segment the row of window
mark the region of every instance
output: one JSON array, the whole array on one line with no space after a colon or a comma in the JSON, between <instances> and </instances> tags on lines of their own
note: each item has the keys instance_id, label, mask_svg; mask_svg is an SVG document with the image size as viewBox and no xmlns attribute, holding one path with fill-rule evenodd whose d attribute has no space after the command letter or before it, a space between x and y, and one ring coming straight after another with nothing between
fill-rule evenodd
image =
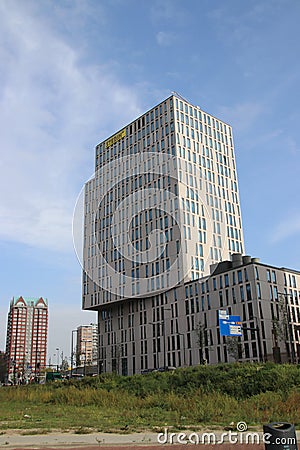
<instances>
[{"instance_id":1,"label":"row of window","mask_svg":"<svg viewBox=\"0 0 300 450\"><path fill-rule=\"evenodd\" d=\"M195 107L176 98L175 101L175 105L176 107L179 111L189 115L194 118L204 122L206 124L215 128L220 131L229 134L231 137L231 129L229 126L215 118L202 111L198 108Z\"/></svg>"}]
</instances>

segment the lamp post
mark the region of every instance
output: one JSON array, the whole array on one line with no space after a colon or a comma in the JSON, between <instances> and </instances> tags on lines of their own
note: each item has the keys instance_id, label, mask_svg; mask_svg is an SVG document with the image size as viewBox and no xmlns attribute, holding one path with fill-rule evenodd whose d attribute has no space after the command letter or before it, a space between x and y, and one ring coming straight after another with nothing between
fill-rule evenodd
<instances>
[{"instance_id":1,"label":"lamp post","mask_svg":"<svg viewBox=\"0 0 300 450\"><path fill-rule=\"evenodd\" d=\"M59 370L59 348L56 348L57 356L57 373Z\"/></svg>"},{"instance_id":2,"label":"lamp post","mask_svg":"<svg viewBox=\"0 0 300 450\"><path fill-rule=\"evenodd\" d=\"M39 369L38 357L40 352L39 351L39 338L40 320L40 309L36 307L37 317L36 338L35 353L35 381L37 382L39 381L38 377Z\"/></svg>"},{"instance_id":3,"label":"lamp post","mask_svg":"<svg viewBox=\"0 0 300 450\"><path fill-rule=\"evenodd\" d=\"M166 335L165 318L165 311L171 311L171 308L169 308L163 307L163 316L162 323L163 331L163 335L164 353L164 370L166 370L167 365L166 361L167 357L166 352Z\"/></svg>"},{"instance_id":4,"label":"lamp post","mask_svg":"<svg viewBox=\"0 0 300 450\"><path fill-rule=\"evenodd\" d=\"M76 330L72 330L71 335L71 374L70 374L72 378L73 372L74 355L74 346L73 333L78 332L77 329ZM76 339L76 348L77 346L77 337Z\"/></svg>"},{"instance_id":5,"label":"lamp post","mask_svg":"<svg viewBox=\"0 0 300 450\"><path fill-rule=\"evenodd\" d=\"M26 350L24 361L25 361L24 374L25 382L27 385L28 381L28 370L30 365L28 360L28 356L29 352L27 351Z\"/></svg>"},{"instance_id":6,"label":"lamp post","mask_svg":"<svg viewBox=\"0 0 300 450\"><path fill-rule=\"evenodd\" d=\"M37 353L37 357L36 368L37 366L36 380L39 384L40 381L40 373L41 357L41 353L39 350Z\"/></svg>"},{"instance_id":7,"label":"lamp post","mask_svg":"<svg viewBox=\"0 0 300 450\"><path fill-rule=\"evenodd\" d=\"M94 365L94 361L96 360L97 370L97 375L99 375L102 370L100 366L103 366L103 361L101 365L100 362L100 341L99 324L91 323L90 322L90 326L92 326L92 365ZM95 349L95 342L96 344L96 352ZM95 333L94 331L95 328ZM96 340L95 338L96 335Z\"/></svg>"},{"instance_id":8,"label":"lamp post","mask_svg":"<svg viewBox=\"0 0 300 450\"><path fill-rule=\"evenodd\" d=\"M242 330L251 331L255 331L257 334L258 352L258 362L263 362L263 360L261 344L260 332L258 324L258 320L256 316L252 316L256 319L256 327L248 327L244 325L242 325Z\"/></svg>"},{"instance_id":9,"label":"lamp post","mask_svg":"<svg viewBox=\"0 0 300 450\"><path fill-rule=\"evenodd\" d=\"M17 318L16 329L16 333L14 345L14 355L13 362L14 360L13 378L13 384L16 385L17 364L17 349L19 338L19 317L20 309L18 306L17 311Z\"/></svg>"},{"instance_id":10,"label":"lamp post","mask_svg":"<svg viewBox=\"0 0 300 450\"><path fill-rule=\"evenodd\" d=\"M254 316L254 317L256 321L256 326L255 330L257 334L258 345L259 357L259 362L263 362L263 356L262 352L261 337L260 330L259 326L258 317Z\"/></svg>"},{"instance_id":11,"label":"lamp post","mask_svg":"<svg viewBox=\"0 0 300 450\"><path fill-rule=\"evenodd\" d=\"M94 342L91 340L86 340L82 341L82 344L84 344L84 374L86 377L86 363L87 359L86 344L89 343Z\"/></svg>"}]
</instances>

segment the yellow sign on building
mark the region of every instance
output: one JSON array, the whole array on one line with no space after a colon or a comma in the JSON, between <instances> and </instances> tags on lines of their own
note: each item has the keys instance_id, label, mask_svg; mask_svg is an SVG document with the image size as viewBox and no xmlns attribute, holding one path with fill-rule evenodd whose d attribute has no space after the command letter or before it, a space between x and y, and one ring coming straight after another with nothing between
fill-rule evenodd
<instances>
[{"instance_id":1,"label":"yellow sign on building","mask_svg":"<svg viewBox=\"0 0 300 450\"><path fill-rule=\"evenodd\" d=\"M124 129L117 133L106 141L105 142L105 148L107 148L111 146L115 143L122 139L122 138L126 137L126 129Z\"/></svg>"}]
</instances>

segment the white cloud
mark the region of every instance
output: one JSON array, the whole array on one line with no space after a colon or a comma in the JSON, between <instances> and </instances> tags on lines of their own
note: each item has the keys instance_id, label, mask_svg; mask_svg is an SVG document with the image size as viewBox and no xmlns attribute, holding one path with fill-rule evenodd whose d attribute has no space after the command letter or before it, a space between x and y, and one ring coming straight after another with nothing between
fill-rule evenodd
<instances>
[{"instance_id":1,"label":"white cloud","mask_svg":"<svg viewBox=\"0 0 300 450\"><path fill-rule=\"evenodd\" d=\"M175 39L175 35L172 33L163 31L159 31L156 35L156 39L157 43L161 46L167 46L172 45Z\"/></svg>"},{"instance_id":2,"label":"white cloud","mask_svg":"<svg viewBox=\"0 0 300 450\"><path fill-rule=\"evenodd\" d=\"M173 23L182 23L187 20L189 14L188 10L184 7L182 2L177 0L155 0L151 2L151 6L150 10L152 21L155 23L160 22L164 22L169 21Z\"/></svg>"},{"instance_id":3,"label":"white cloud","mask_svg":"<svg viewBox=\"0 0 300 450\"><path fill-rule=\"evenodd\" d=\"M231 107L225 106L219 106L219 116L226 118L226 122L231 124L232 126L240 131L244 131L250 129L255 122L261 115L265 111L265 107L263 102L253 102L249 101L244 103L239 103Z\"/></svg>"},{"instance_id":4,"label":"white cloud","mask_svg":"<svg viewBox=\"0 0 300 450\"><path fill-rule=\"evenodd\" d=\"M80 50L68 43L61 32L57 31L45 12L40 13L36 3L8 2L0 3L0 59L1 63L0 86L0 121L1 125L0 144L1 152L0 175L1 202L0 213L0 238L52 249L72 250L71 225L73 208L82 183L93 172L94 147L98 141L137 115L139 110L136 90L123 85L113 74L108 66L95 65L81 62ZM75 8L69 12L75 22L79 10Z\"/></svg>"},{"instance_id":5,"label":"white cloud","mask_svg":"<svg viewBox=\"0 0 300 450\"><path fill-rule=\"evenodd\" d=\"M287 147L291 155L295 155L294 156L300 153L300 149L299 145L296 141L296 140L291 137L288 137L287 142Z\"/></svg>"},{"instance_id":6,"label":"white cloud","mask_svg":"<svg viewBox=\"0 0 300 450\"><path fill-rule=\"evenodd\" d=\"M273 230L270 235L270 241L273 243L278 243L283 241L291 237L296 235L300 235L300 217L299 213L294 214L296 215L291 215L280 222Z\"/></svg>"}]
</instances>

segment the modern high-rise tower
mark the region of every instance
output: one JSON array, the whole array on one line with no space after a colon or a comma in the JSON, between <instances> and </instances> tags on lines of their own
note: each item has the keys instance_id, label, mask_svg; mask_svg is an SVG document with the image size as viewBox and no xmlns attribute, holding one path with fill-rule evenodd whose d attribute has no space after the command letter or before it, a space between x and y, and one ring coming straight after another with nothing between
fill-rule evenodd
<instances>
[{"instance_id":1,"label":"modern high-rise tower","mask_svg":"<svg viewBox=\"0 0 300 450\"><path fill-rule=\"evenodd\" d=\"M6 353L8 364L8 379L12 382L27 381L33 377L38 377L41 371L46 365L47 338L48 330L48 306L47 299L39 298L30 298L22 297L16 297L11 300L8 316L7 330Z\"/></svg>"},{"instance_id":2,"label":"modern high-rise tower","mask_svg":"<svg viewBox=\"0 0 300 450\"><path fill-rule=\"evenodd\" d=\"M160 296L159 304L167 304L165 293L181 284L202 278L210 274L211 265L230 258L233 253L244 253L244 246L238 185L232 130L231 126L191 104L175 93L95 147L95 176L86 184L85 194L83 266L83 309L99 310L99 341L101 349L113 344L110 367L103 365L105 370L113 370L126 342L135 340L131 320L133 312L139 307L139 321L143 324L152 319L147 314L151 312L153 296ZM119 326L123 334L117 339L116 330L111 330L111 313L120 316ZM128 306L129 310L126 319L121 312Z\"/></svg>"}]
</instances>

